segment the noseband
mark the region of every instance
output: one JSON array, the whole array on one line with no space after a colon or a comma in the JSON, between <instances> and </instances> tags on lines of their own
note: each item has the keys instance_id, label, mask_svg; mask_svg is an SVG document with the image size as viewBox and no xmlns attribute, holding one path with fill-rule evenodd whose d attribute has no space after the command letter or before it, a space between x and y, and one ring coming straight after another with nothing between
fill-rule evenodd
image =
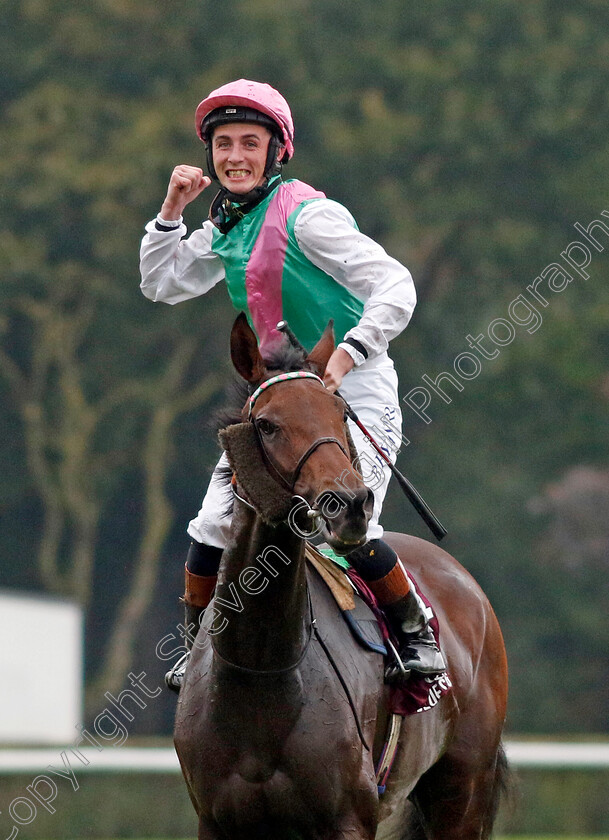
<instances>
[{"instance_id":1,"label":"noseband","mask_svg":"<svg viewBox=\"0 0 609 840\"><path fill-rule=\"evenodd\" d=\"M248 403L248 420L253 423L264 460L269 468L282 486L286 488L290 493L295 493L294 489L302 468L308 459L322 444L335 443L347 458L350 458L343 444L336 437L321 437L315 440L301 456L292 472L291 476L287 477L280 472L265 448L263 437L258 427L256 418L252 416L252 411L257 398L273 385L296 379L313 379L317 381L325 388L323 380L314 373L307 371L297 371L280 374L272 377L261 384L250 397Z\"/></svg>"}]
</instances>

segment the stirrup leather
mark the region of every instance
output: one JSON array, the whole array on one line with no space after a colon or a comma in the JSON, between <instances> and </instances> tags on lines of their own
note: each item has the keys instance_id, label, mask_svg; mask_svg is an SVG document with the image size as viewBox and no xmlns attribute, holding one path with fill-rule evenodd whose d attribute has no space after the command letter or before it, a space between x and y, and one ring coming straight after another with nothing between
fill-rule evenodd
<instances>
[{"instance_id":1,"label":"stirrup leather","mask_svg":"<svg viewBox=\"0 0 609 840\"><path fill-rule=\"evenodd\" d=\"M190 657L190 651L186 651L174 664L170 670L165 675L165 682L167 687L174 692L179 692L184 680L185 671Z\"/></svg>"}]
</instances>

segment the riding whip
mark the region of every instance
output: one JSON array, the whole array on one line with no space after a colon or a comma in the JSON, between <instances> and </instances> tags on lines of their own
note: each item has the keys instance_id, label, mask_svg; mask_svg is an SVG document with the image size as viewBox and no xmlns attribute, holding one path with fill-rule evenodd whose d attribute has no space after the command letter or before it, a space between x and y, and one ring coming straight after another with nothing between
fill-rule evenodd
<instances>
[{"instance_id":1,"label":"riding whip","mask_svg":"<svg viewBox=\"0 0 609 840\"><path fill-rule=\"evenodd\" d=\"M437 539L441 540L447 534L446 530L411 482L398 470L371 434L361 422L355 412L340 393L336 392L345 403L347 414L351 420L355 423L387 465L399 484L408 499Z\"/></svg>"},{"instance_id":2,"label":"riding whip","mask_svg":"<svg viewBox=\"0 0 609 840\"><path fill-rule=\"evenodd\" d=\"M404 493L408 499L437 539L440 540L448 533L444 527L411 482L397 469L388 456L363 424L355 412L341 394L337 391L337 395L343 400L349 417L362 432L389 468ZM306 350L290 328L285 320L278 323L276 328L287 336L293 346L306 352Z\"/></svg>"}]
</instances>

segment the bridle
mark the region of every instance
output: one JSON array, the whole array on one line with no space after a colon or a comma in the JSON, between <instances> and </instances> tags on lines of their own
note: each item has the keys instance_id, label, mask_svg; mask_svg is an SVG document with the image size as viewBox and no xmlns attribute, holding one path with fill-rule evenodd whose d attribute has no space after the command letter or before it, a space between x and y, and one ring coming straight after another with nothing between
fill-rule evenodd
<instances>
[{"instance_id":1,"label":"bridle","mask_svg":"<svg viewBox=\"0 0 609 840\"><path fill-rule=\"evenodd\" d=\"M322 378L311 372L304 370L279 374L268 379L257 388L248 399L247 408L247 419L253 425L263 458L266 465L280 483L292 494L302 468L310 456L323 444L335 443L345 455L349 457L343 443L334 437L321 437L315 440L299 458L295 468L289 477L284 476L273 461L265 447L262 434L258 427L256 418L253 414L253 408L260 395L273 385L296 379L314 379L325 388ZM304 659L314 636L318 639L329 658L331 664L336 671L337 666L318 633L310 593L307 588L309 623L307 638L296 661L280 669L258 670L239 665L228 660L219 653L214 644L212 638L211 643L215 654L225 665L238 672L256 677L276 677L286 675L300 666ZM248 499L242 497L237 489L235 479L232 485L233 495L254 512L255 508ZM363 741L363 736L354 704L341 676L337 670L338 675L346 690L348 698L356 718L358 729ZM320 515L319 511L312 509L303 497L295 496L309 508L308 514L316 517Z\"/></svg>"},{"instance_id":2,"label":"bridle","mask_svg":"<svg viewBox=\"0 0 609 840\"><path fill-rule=\"evenodd\" d=\"M336 444L347 458L350 458L344 445L335 437L320 437L313 442L300 457L291 475L287 477L280 472L264 445L263 435L258 426L257 420L252 413L257 398L270 387L277 384L296 379L312 379L317 381L325 388L323 380L315 374L309 371L300 370L276 375L262 383L248 399L248 420L253 424L264 460L270 471L282 486L293 493L301 471L308 458L322 445L331 443Z\"/></svg>"}]
</instances>

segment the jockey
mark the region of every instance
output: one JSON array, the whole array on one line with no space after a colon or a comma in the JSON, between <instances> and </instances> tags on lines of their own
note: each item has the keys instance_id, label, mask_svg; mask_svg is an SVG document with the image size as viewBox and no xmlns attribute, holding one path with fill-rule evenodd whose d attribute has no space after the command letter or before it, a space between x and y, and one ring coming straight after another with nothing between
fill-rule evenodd
<instances>
[{"instance_id":1,"label":"jockey","mask_svg":"<svg viewBox=\"0 0 609 840\"><path fill-rule=\"evenodd\" d=\"M410 272L358 229L352 215L341 205L299 180L282 180L282 167L294 154L294 129L290 108L282 95L269 85L241 79L218 88L197 106L195 122L197 134L206 146L208 177L196 166L180 165L173 170L159 216L147 224L140 255L141 290L148 299L173 304L202 295L224 279L233 305L245 311L258 336L261 354L268 356L283 338L276 325L284 318L308 351L319 339L331 314L341 340L327 364L324 381L329 391L339 390L368 429L382 428L385 436L393 439L393 458L400 442L401 420L396 371L387 351L389 342L407 326L417 299ZM379 517L391 472L372 451L359 429L350 423L350 431L362 461L365 479L374 493L374 509L367 532L368 542L349 555L349 561L373 591L397 635L404 668L432 676L445 670L445 662L430 630L426 610L396 553L383 540ZM187 557L185 594L186 626L198 626L213 594L222 553L227 541L230 518L222 515L226 509L226 485L221 467L227 463L224 454L213 474L200 511L187 528L192 541ZM187 238L181 212L215 180L221 185L205 222ZM187 661L179 661L166 677L169 687L179 690ZM387 679L395 680L401 672L397 667L388 669Z\"/></svg>"}]
</instances>

